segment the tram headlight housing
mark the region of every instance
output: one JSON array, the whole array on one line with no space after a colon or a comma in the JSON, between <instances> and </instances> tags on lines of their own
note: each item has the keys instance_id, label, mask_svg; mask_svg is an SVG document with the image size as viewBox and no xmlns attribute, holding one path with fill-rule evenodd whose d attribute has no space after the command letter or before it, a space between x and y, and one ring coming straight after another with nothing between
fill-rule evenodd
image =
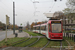
<instances>
[{"instance_id":1,"label":"tram headlight housing","mask_svg":"<svg viewBox=\"0 0 75 50\"><path fill-rule=\"evenodd\" d=\"M52 37L54 37L53 33L51 36Z\"/></svg>"},{"instance_id":2,"label":"tram headlight housing","mask_svg":"<svg viewBox=\"0 0 75 50\"><path fill-rule=\"evenodd\" d=\"M59 36L62 37L62 34Z\"/></svg>"}]
</instances>

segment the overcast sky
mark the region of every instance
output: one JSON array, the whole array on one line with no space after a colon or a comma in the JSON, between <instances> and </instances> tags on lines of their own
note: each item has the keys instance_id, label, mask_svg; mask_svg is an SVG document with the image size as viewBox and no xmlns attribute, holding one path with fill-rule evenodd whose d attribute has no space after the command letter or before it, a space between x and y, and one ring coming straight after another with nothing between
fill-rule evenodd
<instances>
[{"instance_id":1,"label":"overcast sky","mask_svg":"<svg viewBox=\"0 0 75 50\"><path fill-rule=\"evenodd\" d=\"M20 25L22 23L24 27L24 25L26 25L26 22L28 22L29 21L29 23L35 22L36 19L38 23L38 21L44 21L44 20L48 20L46 17L43 13L54 13L55 11L62 11L64 8L66 8L66 2L67 0L62 0L61 2L60 0L57 0L57 2L54 2L54 0L15 0L15 10L16 12L15 13L16 13L16 16L15 16L16 19L15 19L15 24ZM10 17L10 23L13 24L13 0L0 0L0 20L1 22L6 23L6 16L5 15L8 15ZM33 3L34 1L39 1L39 3ZM34 13L34 12L36 12ZM34 15L35 14L35 15Z\"/></svg>"}]
</instances>

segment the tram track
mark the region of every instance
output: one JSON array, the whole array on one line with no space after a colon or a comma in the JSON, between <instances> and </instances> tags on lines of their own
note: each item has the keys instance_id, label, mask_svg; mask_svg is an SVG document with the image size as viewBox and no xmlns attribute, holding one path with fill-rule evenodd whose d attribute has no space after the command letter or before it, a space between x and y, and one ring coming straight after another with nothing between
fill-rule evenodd
<instances>
[{"instance_id":1,"label":"tram track","mask_svg":"<svg viewBox=\"0 0 75 50\"><path fill-rule=\"evenodd\" d=\"M28 47L32 46L33 45L40 40L40 39L39 35L37 40L33 42L28 45L24 46L25 48ZM23 48L19 49L21 50L25 49Z\"/></svg>"},{"instance_id":2,"label":"tram track","mask_svg":"<svg viewBox=\"0 0 75 50\"><path fill-rule=\"evenodd\" d=\"M62 41L60 41L60 49L58 50L62 50Z\"/></svg>"},{"instance_id":3,"label":"tram track","mask_svg":"<svg viewBox=\"0 0 75 50\"><path fill-rule=\"evenodd\" d=\"M38 39L32 43L24 47L28 47L34 44L39 41L40 37L38 37Z\"/></svg>"},{"instance_id":4,"label":"tram track","mask_svg":"<svg viewBox=\"0 0 75 50\"><path fill-rule=\"evenodd\" d=\"M46 45L39 50L43 50L50 42L49 40Z\"/></svg>"},{"instance_id":5,"label":"tram track","mask_svg":"<svg viewBox=\"0 0 75 50\"><path fill-rule=\"evenodd\" d=\"M13 46L18 45L25 42L29 41L32 37L32 34L29 39L26 39L28 40L22 39L23 40L25 40L25 41L20 42L21 41L21 40L19 42L21 43L14 44L13 42L14 45L11 46ZM3 48L2 50L5 50L11 48L13 47L5 47L7 48Z\"/></svg>"},{"instance_id":6,"label":"tram track","mask_svg":"<svg viewBox=\"0 0 75 50\"><path fill-rule=\"evenodd\" d=\"M21 43L17 43L11 46L15 46L28 41L32 38L32 34L29 39L26 40L21 42L19 41Z\"/></svg>"},{"instance_id":7,"label":"tram track","mask_svg":"<svg viewBox=\"0 0 75 50\"><path fill-rule=\"evenodd\" d=\"M69 41L66 40L66 41L68 44L69 45L67 49L70 50L71 48L71 43L70 45Z\"/></svg>"}]
</instances>

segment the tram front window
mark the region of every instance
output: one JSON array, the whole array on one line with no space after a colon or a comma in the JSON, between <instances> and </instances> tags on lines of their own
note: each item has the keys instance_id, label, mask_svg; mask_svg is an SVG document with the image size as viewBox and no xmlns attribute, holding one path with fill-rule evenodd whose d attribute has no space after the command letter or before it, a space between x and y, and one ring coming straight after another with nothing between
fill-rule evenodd
<instances>
[{"instance_id":1,"label":"tram front window","mask_svg":"<svg viewBox=\"0 0 75 50\"><path fill-rule=\"evenodd\" d=\"M55 23L51 24L52 26L52 33L61 33L62 32L61 28L61 24L57 23L53 24Z\"/></svg>"}]
</instances>

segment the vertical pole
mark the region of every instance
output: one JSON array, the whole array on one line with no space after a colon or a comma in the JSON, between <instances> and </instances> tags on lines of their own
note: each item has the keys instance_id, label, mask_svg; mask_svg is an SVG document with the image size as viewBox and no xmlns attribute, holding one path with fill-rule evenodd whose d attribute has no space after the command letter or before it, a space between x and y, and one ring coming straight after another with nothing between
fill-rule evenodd
<instances>
[{"instance_id":1,"label":"vertical pole","mask_svg":"<svg viewBox=\"0 0 75 50\"><path fill-rule=\"evenodd\" d=\"M66 32L66 36L67 38L67 34Z\"/></svg>"},{"instance_id":2,"label":"vertical pole","mask_svg":"<svg viewBox=\"0 0 75 50\"><path fill-rule=\"evenodd\" d=\"M65 38L65 34L64 32L64 36Z\"/></svg>"},{"instance_id":3,"label":"vertical pole","mask_svg":"<svg viewBox=\"0 0 75 50\"><path fill-rule=\"evenodd\" d=\"M71 33L70 35L70 41L71 39Z\"/></svg>"},{"instance_id":4,"label":"vertical pole","mask_svg":"<svg viewBox=\"0 0 75 50\"><path fill-rule=\"evenodd\" d=\"M63 22L64 34L64 38L65 36L65 18L63 16Z\"/></svg>"},{"instance_id":5,"label":"vertical pole","mask_svg":"<svg viewBox=\"0 0 75 50\"><path fill-rule=\"evenodd\" d=\"M69 32L68 34L68 39L69 37Z\"/></svg>"},{"instance_id":6,"label":"vertical pole","mask_svg":"<svg viewBox=\"0 0 75 50\"><path fill-rule=\"evenodd\" d=\"M66 16L65 18L65 32L66 30Z\"/></svg>"},{"instance_id":7,"label":"vertical pole","mask_svg":"<svg viewBox=\"0 0 75 50\"><path fill-rule=\"evenodd\" d=\"M5 41L7 42L7 19L6 22L6 37Z\"/></svg>"},{"instance_id":8,"label":"vertical pole","mask_svg":"<svg viewBox=\"0 0 75 50\"><path fill-rule=\"evenodd\" d=\"M13 34L15 34L15 2L13 0Z\"/></svg>"},{"instance_id":9,"label":"vertical pole","mask_svg":"<svg viewBox=\"0 0 75 50\"><path fill-rule=\"evenodd\" d=\"M6 14L6 36L5 40L7 43L7 25L9 25L9 18Z\"/></svg>"},{"instance_id":10,"label":"vertical pole","mask_svg":"<svg viewBox=\"0 0 75 50\"><path fill-rule=\"evenodd\" d=\"M73 39L73 33L72 35L72 41Z\"/></svg>"},{"instance_id":11,"label":"vertical pole","mask_svg":"<svg viewBox=\"0 0 75 50\"><path fill-rule=\"evenodd\" d=\"M74 36L74 43L75 41L75 34Z\"/></svg>"}]
</instances>

